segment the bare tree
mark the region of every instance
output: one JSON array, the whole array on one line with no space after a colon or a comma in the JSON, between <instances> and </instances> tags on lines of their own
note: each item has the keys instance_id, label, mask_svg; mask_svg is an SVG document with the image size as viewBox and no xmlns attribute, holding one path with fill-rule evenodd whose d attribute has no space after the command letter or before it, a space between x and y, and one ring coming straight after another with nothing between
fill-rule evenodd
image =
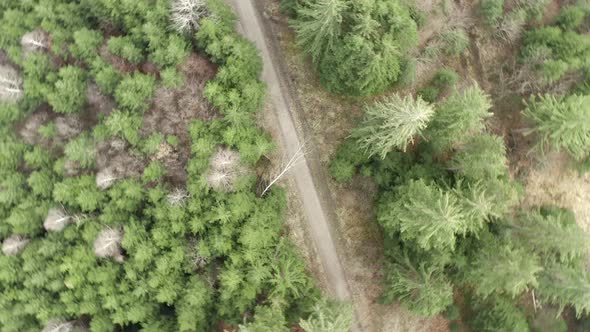
<instances>
[{"instance_id":1,"label":"bare tree","mask_svg":"<svg viewBox=\"0 0 590 332\"><path fill-rule=\"evenodd\" d=\"M190 199L190 195L185 189L179 188L175 188L174 190L167 195L167 200L169 204L174 205L182 205L189 197Z\"/></svg>"},{"instance_id":2,"label":"bare tree","mask_svg":"<svg viewBox=\"0 0 590 332\"><path fill-rule=\"evenodd\" d=\"M15 256L21 252L26 246L30 241L30 240L20 235L13 235L3 240L2 251L6 256Z\"/></svg>"},{"instance_id":3,"label":"bare tree","mask_svg":"<svg viewBox=\"0 0 590 332\"><path fill-rule=\"evenodd\" d=\"M57 232L62 231L65 227L74 222L73 218L62 208L53 208L50 209L44 222L44 228L48 231L52 231Z\"/></svg>"},{"instance_id":4,"label":"bare tree","mask_svg":"<svg viewBox=\"0 0 590 332\"><path fill-rule=\"evenodd\" d=\"M262 192L260 196L262 196L281 178L285 175L292 169L297 166L301 163L305 161L305 142L299 146L299 147L288 162L282 167L281 167L279 172L269 183Z\"/></svg>"},{"instance_id":5,"label":"bare tree","mask_svg":"<svg viewBox=\"0 0 590 332\"><path fill-rule=\"evenodd\" d=\"M25 51L29 51L29 52L47 49L49 48L49 39L47 35L44 31L40 30L34 30L23 35L21 39L21 45Z\"/></svg>"},{"instance_id":6,"label":"bare tree","mask_svg":"<svg viewBox=\"0 0 590 332\"><path fill-rule=\"evenodd\" d=\"M104 168L96 173L96 184L99 189L104 190L105 190L112 186L119 178L120 177L115 176L114 171L110 168Z\"/></svg>"},{"instance_id":7,"label":"bare tree","mask_svg":"<svg viewBox=\"0 0 590 332\"><path fill-rule=\"evenodd\" d=\"M244 171L239 162L240 157L238 152L227 148L220 147L210 160L210 168L207 177L207 182L212 188L219 191L230 192L234 190L234 184L237 179Z\"/></svg>"},{"instance_id":8,"label":"bare tree","mask_svg":"<svg viewBox=\"0 0 590 332\"><path fill-rule=\"evenodd\" d=\"M68 321L64 319L50 319L45 326L40 332L84 332L89 330L87 326L79 321L78 320Z\"/></svg>"},{"instance_id":9,"label":"bare tree","mask_svg":"<svg viewBox=\"0 0 590 332\"><path fill-rule=\"evenodd\" d=\"M206 5L206 0L175 0L172 2L171 13L172 25L178 32L185 33L192 33L197 31L200 26L200 20L208 16L208 11Z\"/></svg>"},{"instance_id":10,"label":"bare tree","mask_svg":"<svg viewBox=\"0 0 590 332\"><path fill-rule=\"evenodd\" d=\"M188 242L188 256L192 264L194 270L198 270L204 268L209 262L209 258L201 255L198 247L198 238L191 237Z\"/></svg>"},{"instance_id":11,"label":"bare tree","mask_svg":"<svg viewBox=\"0 0 590 332\"><path fill-rule=\"evenodd\" d=\"M13 68L9 66L0 65L0 101L16 101L22 97L23 93L22 85L22 81L17 71Z\"/></svg>"},{"instance_id":12,"label":"bare tree","mask_svg":"<svg viewBox=\"0 0 590 332\"><path fill-rule=\"evenodd\" d=\"M123 262L124 258L121 247L121 243L123 239L123 231L119 229L105 228L99 234L96 239L94 243L94 248L95 254L99 257L107 258L108 257L112 258L118 262Z\"/></svg>"}]
</instances>

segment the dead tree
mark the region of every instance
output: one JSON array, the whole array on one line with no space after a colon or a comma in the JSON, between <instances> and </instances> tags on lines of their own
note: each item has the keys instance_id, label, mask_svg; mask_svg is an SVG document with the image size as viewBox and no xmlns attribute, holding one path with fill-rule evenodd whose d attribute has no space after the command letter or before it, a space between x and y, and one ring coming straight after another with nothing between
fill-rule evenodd
<instances>
[{"instance_id":1,"label":"dead tree","mask_svg":"<svg viewBox=\"0 0 590 332\"><path fill-rule=\"evenodd\" d=\"M239 164L240 157L239 153L233 150L226 148L222 148L220 147L210 160L210 168L207 174L207 181L210 187L216 190L226 192L230 192L234 190L234 185L239 176L243 173L243 169Z\"/></svg>"},{"instance_id":2,"label":"dead tree","mask_svg":"<svg viewBox=\"0 0 590 332\"><path fill-rule=\"evenodd\" d=\"M63 319L50 319L45 326L40 332L84 332L89 331L88 327L85 324L78 320L74 320L70 321Z\"/></svg>"},{"instance_id":3,"label":"dead tree","mask_svg":"<svg viewBox=\"0 0 590 332\"><path fill-rule=\"evenodd\" d=\"M21 39L21 45L23 48L23 50L31 52L34 51L45 50L49 48L49 39L47 35L44 31L40 30L37 30L24 34Z\"/></svg>"},{"instance_id":4,"label":"dead tree","mask_svg":"<svg viewBox=\"0 0 590 332\"><path fill-rule=\"evenodd\" d=\"M172 192L167 195L167 200L170 205L174 205L175 206L184 204L185 201L189 198L190 198L190 194L185 190L181 188L175 188Z\"/></svg>"},{"instance_id":5,"label":"dead tree","mask_svg":"<svg viewBox=\"0 0 590 332\"><path fill-rule=\"evenodd\" d=\"M104 228L99 234L96 239L94 243L94 250L95 254L99 257L108 258L112 258L118 262L123 262L124 258L121 247L121 243L123 239L123 234L122 230L118 229L108 228Z\"/></svg>"},{"instance_id":6,"label":"dead tree","mask_svg":"<svg viewBox=\"0 0 590 332\"><path fill-rule=\"evenodd\" d=\"M22 97L23 93L22 85L22 81L18 73L13 67L0 65L0 101L5 101L12 102L16 101Z\"/></svg>"},{"instance_id":7,"label":"dead tree","mask_svg":"<svg viewBox=\"0 0 590 332\"><path fill-rule=\"evenodd\" d=\"M305 161L305 143L302 143L297 150L293 155L289 161L284 166L280 168L280 170L276 176L272 179L262 192L260 196L264 196L265 193L280 179L285 175L292 169L297 166L301 163Z\"/></svg>"},{"instance_id":8,"label":"dead tree","mask_svg":"<svg viewBox=\"0 0 590 332\"><path fill-rule=\"evenodd\" d=\"M95 179L97 187L102 190L105 190L112 186L112 185L120 178L116 176L111 168L105 168L96 173L96 179Z\"/></svg>"},{"instance_id":9,"label":"dead tree","mask_svg":"<svg viewBox=\"0 0 590 332\"><path fill-rule=\"evenodd\" d=\"M208 16L208 11L206 5L207 0L173 0L171 8L171 18L174 29L181 33L194 33L200 28L200 20Z\"/></svg>"},{"instance_id":10,"label":"dead tree","mask_svg":"<svg viewBox=\"0 0 590 332\"><path fill-rule=\"evenodd\" d=\"M52 231L57 232L62 231L65 227L74 222L73 218L62 208L53 208L50 209L44 222L44 228L48 231Z\"/></svg>"},{"instance_id":11,"label":"dead tree","mask_svg":"<svg viewBox=\"0 0 590 332\"><path fill-rule=\"evenodd\" d=\"M4 240L2 246L2 252L7 256L15 256L19 254L27 245L30 241L30 240L20 235L12 235Z\"/></svg>"}]
</instances>

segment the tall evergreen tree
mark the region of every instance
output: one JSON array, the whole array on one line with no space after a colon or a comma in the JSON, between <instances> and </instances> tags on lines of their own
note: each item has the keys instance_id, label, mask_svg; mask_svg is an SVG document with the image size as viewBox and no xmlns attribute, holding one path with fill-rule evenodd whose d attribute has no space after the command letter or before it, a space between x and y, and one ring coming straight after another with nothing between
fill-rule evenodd
<instances>
[{"instance_id":1,"label":"tall evergreen tree","mask_svg":"<svg viewBox=\"0 0 590 332\"><path fill-rule=\"evenodd\" d=\"M445 191L433 184L428 184L421 180L412 180L407 184L398 188L396 196L385 198L379 205L378 220L388 233L392 235L398 232L404 241L413 242L417 246L425 250L435 249L443 251L454 250L457 235L464 235L467 229L466 221L467 217L457 196L451 192Z\"/></svg>"},{"instance_id":2,"label":"tall evergreen tree","mask_svg":"<svg viewBox=\"0 0 590 332\"><path fill-rule=\"evenodd\" d=\"M494 179L500 176L507 174L507 161L504 142L501 137L492 134L484 133L479 135L469 138L465 145L461 146L452 158L451 163L452 168L457 170L459 174L468 179L475 181L487 179Z\"/></svg>"},{"instance_id":3,"label":"tall evergreen tree","mask_svg":"<svg viewBox=\"0 0 590 332\"><path fill-rule=\"evenodd\" d=\"M542 301L558 305L561 312L567 305L571 305L575 308L577 317L590 313L590 276L587 272L585 267L578 266L574 267L557 264L553 264L546 268L544 272L540 274L538 289L538 294Z\"/></svg>"},{"instance_id":4,"label":"tall evergreen tree","mask_svg":"<svg viewBox=\"0 0 590 332\"><path fill-rule=\"evenodd\" d=\"M327 52L334 49L342 32L343 17L348 6L347 0L326 0L308 1L300 5L297 18L291 23L298 36L297 43L305 52L311 56L314 62Z\"/></svg>"},{"instance_id":5,"label":"tall evergreen tree","mask_svg":"<svg viewBox=\"0 0 590 332\"><path fill-rule=\"evenodd\" d=\"M557 97L549 95L543 95L531 100L523 113L536 127L528 132L537 132L540 137L540 144L542 149L546 144L549 144L558 150L565 150L577 159L581 159L588 155L590 148L590 110L590 95L573 95L565 97Z\"/></svg>"},{"instance_id":6,"label":"tall evergreen tree","mask_svg":"<svg viewBox=\"0 0 590 332\"><path fill-rule=\"evenodd\" d=\"M323 299L314 305L312 314L305 320L301 319L299 324L305 332L349 332L353 324L353 307L351 303L334 301L325 299Z\"/></svg>"},{"instance_id":7,"label":"tall evergreen tree","mask_svg":"<svg viewBox=\"0 0 590 332\"><path fill-rule=\"evenodd\" d=\"M398 149L405 151L408 145L413 143L416 136L420 134L426 127L431 117L434 113L434 108L419 97L415 100L410 96L401 97L396 94L383 101L366 108L365 115L365 119L362 124L353 131L352 136L357 139L359 147L366 150L368 155L378 155L383 159L392 149Z\"/></svg>"},{"instance_id":8,"label":"tall evergreen tree","mask_svg":"<svg viewBox=\"0 0 590 332\"><path fill-rule=\"evenodd\" d=\"M488 112L491 107L490 97L476 84L462 92L456 91L438 106L434 115L431 123L425 132L425 135L437 152L441 153L459 142L465 142L472 135L481 132L484 128L484 120L492 115Z\"/></svg>"},{"instance_id":9,"label":"tall evergreen tree","mask_svg":"<svg viewBox=\"0 0 590 332\"><path fill-rule=\"evenodd\" d=\"M526 250L518 248L514 248L509 245L493 240L489 240L484 242L483 246L474 256L469 265L469 269L465 273L465 281L474 288L477 295L484 298L494 294L505 294L514 298L530 288L538 285L537 277L542 268L536 256Z\"/></svg>"},{"instance_id":10,"label":"tall evergreen tree","mask_svg":"<svg viewBox=\"0 0 590 332\"><path fill-rule=\"evenodd\" d=\"M404 255L394 255L393 262L388 265L385 281L386 287L383 296L385 302L392 302L398 300L411 311L419 315L426 317L431 317L444 311L453 301L453 293L451 284L447 279L441 266L429 266L424 262L419 262Z\"/></svg>"}]
</instances>

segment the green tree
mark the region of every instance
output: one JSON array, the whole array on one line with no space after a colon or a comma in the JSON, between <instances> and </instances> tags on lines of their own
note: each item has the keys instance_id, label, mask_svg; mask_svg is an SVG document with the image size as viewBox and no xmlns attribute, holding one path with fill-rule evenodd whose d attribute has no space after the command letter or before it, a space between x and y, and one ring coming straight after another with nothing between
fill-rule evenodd
<instances>
[{"instance_id":1,"label":"green tree","mask_svg":"<svg viewBox=\"0 0 590 332\"><path fill-rule=\"evenodd\" d=\"M86 103L86 76L84 72L81 68L71 66L67 66L60 69L58 74L59 78L52 90L48 93L47 98L48 102L52 106L54 111L60 113L72 113L79 112Z\"/></svg>"},{"instance_id":2,"label":"green tree","mask_svg":"<svg viewBox=\"0 0 590 332\"><path fill-rule=\"evenodd\" d=\"M85 168L89 168L93 167L95 162L96 156L96 149L94 145L94 141L87 134L83 134L68 142L64 149L64 153L67 159L70 160L79 162L81 167Z\"/></svg>"},{"instance_id":3,"label":"green tree","mask_svg":"<svg viewBox=\"0 0 590 332\"><path fill-rule=\"evenodd\" d=\"M402 98L395 94L383 101L366 108L364 121L353 131L352 136L357 139L359 147L367 151L368 156L378 155L383 159L388 153L394 149L406 150L409 144L413 144L416 136L420 134L426 127L431 117L434 113L434 108L419 97L415 100L409 96Z\"/></svg>"},{"instance_id":4,"label":"green tree","mask_svg":"<svg viewBox=\"0 0 590 332\"><path fill-rule=\"evenodd\" d=\"M297 43L305 52L311 56L314 62L318 61L325 53L333 50L338 44L340 36L342 33L343 17L348 6L347 0L320 0L318 1L307 1L304 5L300 5L297 15L297 19L292 22L293 27L298 36Z\"/></svg>"},{"instance_id":5,"label":"green tree","mask_svg":"<svg viewBox=\"0 0 590 332\"><path fill-rule=\"evenodd\" d=\"M131 76L125 77L118 85L115 92L115 98L120 107L124 110L135 112L142 112L148 109L150 106L155 87L155 80L154 76L141 74L136 72Z\"/></svg>"},{"instance_id":6,"label":"green tree","mask_svg":"<svg viewBox=\"0 0 590 332\"><path fill-rule=\"evenodd\" d=\"M427 250L437 250L446 251L454 249L457 235L464 235L467 229L467 216L458 197L451 192L445 191L432 184L427 184L423 179L412 181L398 188L395 196L385 196L381 201L378 207L378 221L384 227L386 232L393 237L397 231L405 242L414 243L417 247Z\"/></svg>"},{"instance_id":7,"label":"green tree","mask_svg":"<svg viewBox=\"0 0 590 332\"><path fill-rule=\"evenodd\" d=\"M98 50L101 45L103 41L103 37L101 31L91 30L84 28L77 31L73 34L74 39L74 43L70 47L70 52L75 56L89 63L96 57L98 56Z\"/></svg>"},{"instance_id":8,"label":"green tree","mask_svg":"<svg viewBox=\"0 0 590 332\"><path fill-rule=\"evenodd\" d=\"M586 248L587 238L585 234L575 221L575 217L571 211L556 208L550 209L544 208L521 213L510 223L505 224L513 240L513 241L530 252L534 252L544 259L566 263L570 263L584 257L586 253L585 246Z\"/></svg>"},{"instance_id":9,"label":"green tree","mask_svg":"<svg viewBox=\"0 0 590 332\"><path fill-rule=\"evenodd\" d=\"M323 299L314 305L312 314L305 320L301 319L299 324L305 332L348 332L352 328L353 322L353 307L351 303L346 302L342 302L331 300Z\"/></svg>"},{"instance_id":10,"label":"green tree","mask_svg":"<svg viewBox=\"0 0 590 332\"><path fill-rule=\"evenodd\" d=\"M540 96L531 100L522 114L536 126L528 132L536 132L540 137L540 145L542 149L548 143L558 150L564 149L574 157L579 160L585 157L590 149L590 122L586 120L590 117L590 95L574 95L564 97L557 97L549 95Z\"/></svg>"},{"instance_id":11,"label":"green tree","mask_svg":"<svg viewBox=\"0 0 590 332\"><path fill-rule=\"evenodd\" d=\"M468 138L470 139L462 146L460 146L451 161L451 165L452 169L456 169L460 175L470 180L475 181L486 179L494 179L507 174L507 168L508 162L506 156L505 146L502 138L498 136L486 133Z\"/></svg>"},{"instance_id":12,"label":"green tree","mask_svg":"<svg viewBox=\"0 0 590 332\"><path fill-rule=\"evenodd\" d=\"M453 292L451 283L448 281L440 266L427 266L426 262L419 263L405 255L395 255L392 262L386 267L385 288L383 299L388 303L398 300L411 311L423 317L432 317L444 311L447 307L453 303Z\"/></svg>"},{"instance_id":13,"label":"green tree","mask_svg":"<svg viewBox=\"0 0 590 332\"><path fill-rule=\"evenodd\" d=\"M489 109L491 108L491 103L488 95L476 85L474 85L461 92L456 91L438 106L430 124L424 134L438 153L443 152L458 142L463 142L472 135L481 132L484 128L484 119L490 117Z\"/></svg>"},{"instance_id":14,"label":"green tree","mask_svg":"<svg viewBox=\"0 0 590 332\"><path fill-rule=\"evenodd\" d=\"M475 331L490 332L528 332L530 331L526 316L523 310L517 306L511 301L502 297L493 295L485 299L470 296L469 303L474 310L474 314L471 319L467 320L467 324Z\"/></svg>"},{"instance_id":15,"label":"green tree","mask_svg":"<svg viewBox=\"0 0 590 332\"><path fill-rule=\"evenodd\" d=\"M566 306L570 305L574 307L576 311L576 315L579 317L590 312L590 277L583 266L574 267L557 264L551 264L545 271L540 274L538 289L538 294L542 301L558 305L561 312Z\"/></svg>"},{"instance_id":16,"label":"green tree","mask_svg":"<svg viewBox=\"0 0 590 332\"><path fill-rule=\"evenodd\" d=\"M108 51L113 54L121 57L129 61L134 64L138 64L144 59L143 53L141 48L137 47L134 43L132 38L128 36L123 36L121 37L111 37L107 43L108 47Z\"/></svg>"},{"instance_id":17,"label":"green tree","mask_svg":"<svg viewBox=\"0 0 590 332\"><path fill-rule=\"evenodd\" d=\"M276 306L257 306L252 322L244 325L239 325L239 332L287 332L291 330L287 326L284 314L280 308Z\"/></svg>"},{"instance_id":18,"label":"green tree","mask_svg":"<svg viewBox=\"0 0 590 332\"><path fill-rule=\"evenodd\" d=\"M538 275L542 270L538 259L535 255L520 248L514 248L509 245L490 240L482 245L484 246L474 255L473 259L469 264L469 268L465 273L465 281L474 288L477 295L483 298L485 298L493 294L505 294L513 298L517 297L523 292L538 285Z\"/></svg>"}]
</instances>

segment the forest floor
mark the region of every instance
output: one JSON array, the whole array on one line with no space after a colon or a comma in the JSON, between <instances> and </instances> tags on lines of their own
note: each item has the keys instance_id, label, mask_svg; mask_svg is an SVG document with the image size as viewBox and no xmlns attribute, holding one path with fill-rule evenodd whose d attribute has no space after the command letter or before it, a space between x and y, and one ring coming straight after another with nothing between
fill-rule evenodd
<instances>
[{"instance_id":1,"label":"forest floor","mask_svg":"<svg viewBox=\"0 0 590 332\"><path fill-rule=\"evenodd\" d=\"M398 305L381 305L378 300L381 293L381 273L384 260L382 231L374 219L374 202L378 188L367 178L358 175L349 184L339 184L331 179L327 170L336 149L363 115L363 107L379 97L355 98L333 95L323 89L310 61L296 45L294 33L289 27L287 17L279 12L278 0L255 0L267 33L272 52L295 99L293 109L297 127L313 146L310 161L318 188L324 195L323 199L336 210L334 237L363 331L448 331L448 322L441 316L426 320L413 315ZM509 43L494 36L492 31L483 24L475 2L462 0L456 1L425 1L415 3L421 10L428 13L428 21L419 31L419 48L411 55L418 59L415 83L405 87L395 87L386 93L414 93L431 79L437 70L445 67L454 69L461 78L460 87L477 82L493 99L493 115L487 125L491 131L506 138L511 175L523 184L526 194L524 206L537 206L543 204L554 204L572 209L583 229L590 233L590 175L581 177L569 167L567 157L556 153L543 157L531 152L535 137L515 134L515 130L521 129L524 125L520 112L523 108L522 98L507 84L503 72L514 68L519 47L517 43ZM463 26L468 33L471 42L467 51L460 56L423 59L424 48L435 39L437 34L450 26ZM556 0L547 6L544 24L552 22L557 12ZM443 97L450 91L442 92Z\"/></svg>"}]
</instances>

